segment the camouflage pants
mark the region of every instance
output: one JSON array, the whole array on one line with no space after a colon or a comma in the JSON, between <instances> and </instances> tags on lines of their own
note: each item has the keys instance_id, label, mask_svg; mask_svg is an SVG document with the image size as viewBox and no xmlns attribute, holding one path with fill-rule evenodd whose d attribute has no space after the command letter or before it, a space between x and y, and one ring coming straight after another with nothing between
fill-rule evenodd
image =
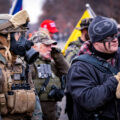
<instances>
[{"instance_id":1,"label":"camouflage pants","mask_svg":"<svg viewBox=\"0 0 120 120\"><path fill-rule=\"evenodd\" d=\"M40 103L39 98L40 97L36 96L36 103L34 112L33 112L31 120L43 120L42 117L42 111Z\"/></svg>"},{"instance_id":2,"label":"camouflage pants","mask_svg":"<svg viewBox=\"0 0 120 120\"><path fill-rule=\"evenodd\" d=\"M47 102L49 101L45 102L42 101L41 104L42 109L43 113L43 120L57 120L57 116L55 115L57 115L56 110L57 110L56 106L56 102Z\"/></svg>"}]
</instances>

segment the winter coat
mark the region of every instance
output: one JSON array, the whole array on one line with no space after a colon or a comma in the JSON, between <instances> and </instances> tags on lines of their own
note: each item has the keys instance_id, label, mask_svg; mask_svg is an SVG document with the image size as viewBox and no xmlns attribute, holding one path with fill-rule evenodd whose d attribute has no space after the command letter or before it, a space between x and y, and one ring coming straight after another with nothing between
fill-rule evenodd
<instances>
[{"instance_id":1,"label":"winter coat","mask_svg":"<svg viewBox=\"0 0 120 120\"><path fill-rule=\"evenodd\" d=\"M67 77L67 83L66 87L67 93L70 97L71 96L73 103L73 111L72 120L94 120L94 115L98 115L106 120L118 120L117 116L120 116L120 104L119 100L117 100L115 96L116 88L118 83L114 76L111 74L105 73L101 71L97 68L89 63L88 63L81 61L77 61L73 63L69 70ZM120 66L120 52L118 51L116 56L117 60L116 65L119 70ZM102 120L104 119L99 119Z\"/></svg>"}]
</instances>

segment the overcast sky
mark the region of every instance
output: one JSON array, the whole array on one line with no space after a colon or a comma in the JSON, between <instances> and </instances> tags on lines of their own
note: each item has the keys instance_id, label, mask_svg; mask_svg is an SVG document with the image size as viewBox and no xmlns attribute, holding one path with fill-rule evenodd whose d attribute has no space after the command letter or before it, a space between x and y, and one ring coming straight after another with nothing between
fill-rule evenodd
<instances>
[{"instance_id":1,"label":"overcast sky","mask_svg":"<svg viewBox=\"0 0 120 120\"><path fill-rule=\"evenodd\" d=\"M45 0L23 0L23 9L26 9L27 10L30 17L30 23L33 24L37 22L38 18L39 15L42 14L42 9L41 9L43 4Z\"/></svg>"}]
</instances>

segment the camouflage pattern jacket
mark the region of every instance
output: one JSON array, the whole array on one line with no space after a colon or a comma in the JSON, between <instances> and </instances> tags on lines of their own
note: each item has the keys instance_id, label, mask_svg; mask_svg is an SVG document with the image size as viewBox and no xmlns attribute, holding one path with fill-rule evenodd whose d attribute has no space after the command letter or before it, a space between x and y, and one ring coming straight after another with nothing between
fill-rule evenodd
<instances>
[{"instance_id":1,"label":"camouflage pattern jacket","mask_svg":"<svg viewBox=\"0 0 120 120\"><path fill-rule=\"evenodd\" d=\"M83 44L83 42L80 37L77 41L74 41L70 43L68 48L67 48L65 57L68 63L71 63L72 60L78 53L82 44Z\"/></svg>"}]
</instances>

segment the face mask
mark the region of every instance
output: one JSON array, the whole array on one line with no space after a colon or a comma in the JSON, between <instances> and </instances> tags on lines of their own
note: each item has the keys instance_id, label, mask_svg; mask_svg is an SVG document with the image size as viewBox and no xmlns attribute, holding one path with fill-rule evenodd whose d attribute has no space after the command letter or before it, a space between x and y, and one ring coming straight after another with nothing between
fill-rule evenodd
<instances>
[{"instance_id":1,"label":"face mask","mask_svg":"<svg viewBox=\"0 0 120 120\"><path fill-rule=\"evenodd\" d=\"M33 42L30 41L26 39L24 34L22 34L18 41L16 41L14 35L16 33L12 33L11 35L11 39L10 43L11 41L10 45L11 43L10 50L11 51L16 55L19 55L25 58L25 61L29 64L30 64L36 60L39 55L38 51L37 53L33 48L30 47L33 46Z\"/></svg>"}]
</instances>

